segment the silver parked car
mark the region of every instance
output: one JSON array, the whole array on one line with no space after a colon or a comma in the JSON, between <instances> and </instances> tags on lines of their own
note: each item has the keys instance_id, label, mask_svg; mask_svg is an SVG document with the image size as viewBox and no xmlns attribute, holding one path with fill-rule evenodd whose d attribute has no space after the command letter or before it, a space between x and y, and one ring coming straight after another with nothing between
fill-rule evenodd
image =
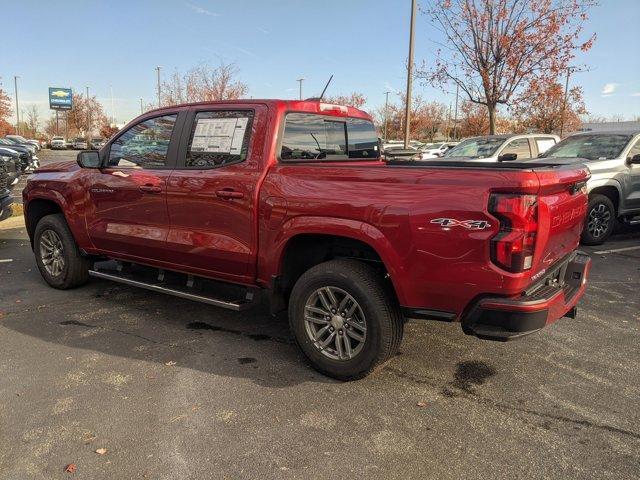
<instances>
[{"instance_id":1,"label":"silver parked car","mask_svg":"<svg viewBox=\"0 0 640 480\"><path fill-rule=\"evenodd\" d=\"M640 132L586 132L569 136L543 154L544 161L563 163L581 161L591 170L591 177L588 182L589 201L586 220L581 239L585 245L597 245L603 243L611 234L617 221L632 223L640 223L640 219L634 217L640 216Z\"/></svg>"},{"instance_id":2,"label":"silver parked car","mask_svg":"<svg viewBox=\"0 0 640 480\"><path fill-rule=\"evenodd\" d=\"M485 162L508 161L519 161L538 157L560 141L559 136L547 134L506 134L467 138L444 153L443 159Z\"/></svg>"}]
</instances>

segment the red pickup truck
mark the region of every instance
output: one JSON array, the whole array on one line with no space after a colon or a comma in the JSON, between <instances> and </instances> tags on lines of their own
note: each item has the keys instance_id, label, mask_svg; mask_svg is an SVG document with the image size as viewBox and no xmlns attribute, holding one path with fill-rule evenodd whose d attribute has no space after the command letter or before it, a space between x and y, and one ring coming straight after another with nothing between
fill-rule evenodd
<instances>
[{"instance_id":1,"label":"red pickup truck","mask_svg":"<svg viewBox=\"0 0 640 480\"><path fill-rule=\"evenodd\" d=\"M372 118L358 109L313 101L245 100L181 105L151 111L135 119L97 151L80 152L77 160L41 168L30 178L23 193L26 224L40 272L50 286L62 289L80 286L92 275L237 310L253 306L261 291L268 293L273 313L287 309L294 338L315 368L340 380L360 378L392 356L399 348L406 318L460 322L465 333L488 339L508 340L537 330L564 316L575 316L575 306L583 293L591 259L576 250L586 209L588 169L582 166L521 163L487 164L446 161L418 162L383 162Z\"/></svg>"}]
</instances>

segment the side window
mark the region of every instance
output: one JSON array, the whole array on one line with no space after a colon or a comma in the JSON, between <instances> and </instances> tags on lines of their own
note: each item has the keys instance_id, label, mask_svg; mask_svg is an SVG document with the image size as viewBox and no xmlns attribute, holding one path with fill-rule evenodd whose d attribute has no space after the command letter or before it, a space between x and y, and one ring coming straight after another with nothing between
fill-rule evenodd
<instances>
[{"instance_id":1,"label":"side window","mask_svg":"<svg viewBox=\"0 0 640 480\"><path fill-rule=\"evenodd\" d=\"M551 138L535 138L536 143L539 155L540 154L546 152L547 150L556 144L556 143L555 139Z\"/></svg>"},{"instance_id":2,"label":"side window","mask_svg":"<svg viewBox=\"0 0 640 480\"><path fill-rule=\"evenodd\" d=\"M635 155L639 155L640 153L640 139L638 139L632 147L629 152L628 156L629 158L633 158Z\"/></svg>"},{"instance_id":3,"label":"side window","mask_svg":"<svg viewBox=\"0 0 640 480\"><path fill-rule=\"evenodd\" d=\"M317 114L295 113L289 113L286 117L280 156L282 160L344 160L348 158L355 158L370 159L379 157L378 144L378 139L372 122L365 119L331 117Z\"/></svg>"},{"instance_id":4,"label":"side window","mask_svg":"<svg viewBox=\"0 0 640 480\"><path fill-rule=\"evenodd\" d=\"M189 143L187 148L186 167L195 168L212 168L227 165L244 161L247 157L254 114L252 110L221 110L215 111L197 112L193 124Z\"/></svg>"},{"instance_id":5,"label":"side window","mask_svg":"<svg viewBox=\"0 0 640 480\"><path fill-rule=\"evenodd\" d=\"M167 156L171 135L177 118L177 114L173 114L150 119L135 125L121 135L111 144L108 165L112 166L138 168L161 168L166 166Z\"/></svg>"},{"instance_id":6,"label":"side window","mask_svg":"<svg viewBox=\"0 0 640 480\"><path fill-rule=\"evenodd\" d=\"M511 141L505 148L501 153L503 155L509 153L513 153L517 154L517 160L526 159L531 158L531 152L529 143L528 139L524 138L522 139L516 139Z\"/></svg>"}]
</instances>

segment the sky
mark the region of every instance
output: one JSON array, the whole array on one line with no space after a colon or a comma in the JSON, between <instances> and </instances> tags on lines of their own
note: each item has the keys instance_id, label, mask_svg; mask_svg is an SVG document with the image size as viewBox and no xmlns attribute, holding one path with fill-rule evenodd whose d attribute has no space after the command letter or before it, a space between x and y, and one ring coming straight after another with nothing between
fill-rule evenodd
<instances>
[{"instance_id":1,"label":"sky","mask_svg":"<svg viewBox=\"0 0 640 480\"><path fill-rule=\"evenodd\" d=\"M353 91L362 92L368 100L366 109L372 110L384 104L384 91L400 92L405 88L410 0L122 0L96 1L0 0L3 21L0 45L0 84L14 98L14 76L18 75L18 91L21 111L31 104L37 105L43 119L49 117L47 87L68 87L84 92L85 87L103 103L106 112L121 124L140 114L140 97L146 105L156 101L156 66L160 66L163 78L201 64L235 63L253 98L298 98L298 78L303 78L303 97L318 95L331 74L335 77L326 95L348 94ZM580 54L574 63L589 66L589 71L573 74L570 84L583 86L587 108L591 114L608 117L615 115L630 119L640 116L640 55L639 50L640 0L600 0L600 5L592 10L584 32L585 40L592 32L597 34L596 44L589 52ZM441 36L422 13L417 16L415 57L416 65L431 64ZM455 96L418 82L414 83L414 93L450 105Z\"/></svg>"}]
</instances>

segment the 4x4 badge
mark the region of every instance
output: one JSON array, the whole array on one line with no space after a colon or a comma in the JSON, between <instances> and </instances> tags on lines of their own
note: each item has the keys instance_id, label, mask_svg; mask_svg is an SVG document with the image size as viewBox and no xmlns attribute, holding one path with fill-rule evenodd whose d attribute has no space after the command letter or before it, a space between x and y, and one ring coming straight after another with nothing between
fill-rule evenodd
<instances>
[{"instance_id":1,"label":"4x4 badge","mask_svg":"<svg viewBox=\"0 0 640 480\"><path fill-rule=\"evenodd\" d=\"M439 218L433 219L430 223L438 224L443 227L451 227L460 226L467 229L474 230L481 230L486 228L490 226L489 222L485 220L460 220L449 218Z\"/></svg>"}]
</instances>

